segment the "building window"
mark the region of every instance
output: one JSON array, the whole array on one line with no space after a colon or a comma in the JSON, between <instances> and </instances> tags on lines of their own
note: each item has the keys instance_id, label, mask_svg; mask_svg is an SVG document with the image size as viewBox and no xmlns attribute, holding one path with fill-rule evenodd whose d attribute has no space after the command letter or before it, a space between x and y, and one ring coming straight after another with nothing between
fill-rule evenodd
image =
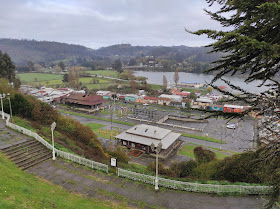
<instances>
[{"instance_id":1,"label":"building window","mask_svg":"<svg viewBox=\"0 0 280 209\"><path fill-rule=\"evenodd\" d=\"M126 141L123 141L123 145L126 145L127 144Z\"/></svg>"}]
</instances>

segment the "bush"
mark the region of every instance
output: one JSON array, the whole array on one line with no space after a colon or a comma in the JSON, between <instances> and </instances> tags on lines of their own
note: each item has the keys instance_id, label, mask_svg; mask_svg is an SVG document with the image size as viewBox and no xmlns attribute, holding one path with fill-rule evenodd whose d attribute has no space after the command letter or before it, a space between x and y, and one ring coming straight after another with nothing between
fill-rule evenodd
<instances>
[{"instance_id":1,"label":"bush","mask_svg":"<svg viewBox=\"0 0 280 209\"><path fill-rule=\"evenodd\" d=\"M194 168L192 172L192 176L198 178L206 180L211 180L216 173L218 168L218 161L214 161L207 163L203 163L198 166L199 167Z\"/></svg>"},{"instance_id":2,"label":"bush","mask_svg":"<svg viewBox=\"0 0 280 209\"><path fill-rule=\"evenodd\" d=\"M197 166L197 163L193 160L189 160L191 161L181 162L179 164L180 173L179 177L187 177L191 175L193 171Z\"/></svg>"},{"instance_id":3,"label":"bush","mask_svg":"<svg viewBox=\"0 0 280 209\"><path fill-rule=\"evenodd\" d=\"M119 148L115 149L117 150L112 151L108 151L109 154L113 157L117 158L118 162L128 164L129 158L127 154Z\"/></svg>"},{"instance_id":4,"label":"bush","mask_svg":"<svg viewBox=\"0 0 280 209\"><path fill-rule=\"evenodd\" d=\"M216 154L213 152L209 150L206 150L199 146L194 149L194 153L196 161L199 164L206 163L210 162L214 160L216 160Z\"/></svg>"},{"instance_id":5,"label":"bush","mask_svg":"<svg viewBox=\"0 0 280 209\"><path fill-rule=\"evenodd\" d=\"M159 161L158 164L158 171L159 175L164 175L168 173L168 170L164 168L163 163ZM156 172L156 162L153 162L149 164L146 169L149 171Z\"/></svg>"},{"instance_id":6,"label":"bush","mask_svg":"<svg viewBox=\"0 0 280 209\"><path fill-rule=\"evenodd\" d=\"M257 167L260 165L256 162L257 156L257 152L247 152L245 153L231 156L219 161L218 168L216 174L212 177L218 180L227 180L233 182L243 182L254 183L258 183L262 182L262 181L260 177L259 172L266 169L264 169L260 167Z\"/></svg>"}]
</instances>

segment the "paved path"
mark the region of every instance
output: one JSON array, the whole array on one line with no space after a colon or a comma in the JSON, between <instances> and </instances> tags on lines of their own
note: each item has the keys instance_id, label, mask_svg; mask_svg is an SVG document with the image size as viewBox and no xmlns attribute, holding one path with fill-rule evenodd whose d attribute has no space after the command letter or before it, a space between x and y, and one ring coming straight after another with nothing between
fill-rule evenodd
<instances>
[{"instance_id":1,"label":"paved path","mask_svg":"<svg viewBox=\"0 0 280 209\"><path fill-rule=\"evenodd\" d=\"M92 197L112 200L122 204L126 203L130 207L153 208L156 206L166 208L191 209L259 209L263 208L263 199L259 197L221 197L204 194L190 193L160 188L160 192L155 192L153 186L135 182L122 178L118 178L115 174L108 175L90 170L59 159L55 161L50 160L29 169L28 172L35 174L56 184L61 186L66 189L84 195Z\"/></svg>"}]
</instances>

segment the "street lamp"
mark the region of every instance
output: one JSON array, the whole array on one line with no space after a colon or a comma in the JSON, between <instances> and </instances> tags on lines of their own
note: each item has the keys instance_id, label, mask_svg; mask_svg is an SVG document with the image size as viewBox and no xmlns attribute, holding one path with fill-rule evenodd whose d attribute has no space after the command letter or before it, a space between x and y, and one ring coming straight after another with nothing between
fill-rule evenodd
<instances>
[{"instance_id":1,"label":"street lamp","mask_svg":"<svg viewBox=\"0 0 280 209\"><path fill-rule=\"evenodd\" d=\"M158 183L159 179L158 181L158 155L162 148L162 144L161 141L155 149L155 146L152 142L151 146L150 146L153 151L156 151L156 172L155 187L155 191L158 191L159 190Z\"/></svg>"},{"instance_id":2,"label":"street lamp","mask_svg":"<svg viewBox=\"0 0 280 209\"><path fill-rule=\"evenodd\" d=\"M1 94L0 92L1 103L2 113L2 119L6 119L4 117L3 104L3 97L4 99L6 95L4 94L6 93Z\"/></svg>"},{"instance_id":3,"label":"street lamp","mask_svg":"<svg viewBox=\"0 0 280 209\"><path fill-rule=\"evenodd\" d=\"M12 123L12 111L10 97L10 93L7 93L7 99L9 100L10 112L10 120Z\"/></svg>"},{"instance_id":4,"label":"street lamp","mask_svg":"<svg viewBox=\"0 0 280 209\"><path fill-rule=\"evenodd\" d=\"M53 152L52 150L53 156L53 160L57 159L55 157L54 139L54 137L53 132L56 126L56 124L54 121L51 125L52 136L52 140Z\"/></svg>"}]
</instances>

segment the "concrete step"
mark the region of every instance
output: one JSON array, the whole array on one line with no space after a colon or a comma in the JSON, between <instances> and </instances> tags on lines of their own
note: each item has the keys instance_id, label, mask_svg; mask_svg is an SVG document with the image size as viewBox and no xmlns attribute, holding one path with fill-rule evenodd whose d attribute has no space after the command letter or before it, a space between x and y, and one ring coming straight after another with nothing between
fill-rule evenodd
<instances>
[{"instance_id":1,"label":"concrete step","mask_svg":"<svg viewBox=\"0 0 280 209\"><path fill-rule=\"evenodd\" d=\"M22 151L27 151L31 148L39 146L41 146L43 145L39 142L34 141L36 142L32 143L31 143L25 146L20 147L16 149L10 150L11 151L4 153L9 156Z\"/></svg>"},{"instance_id":2,"label":"concrete step","mask_svg":"<svg viewBox=\"0 0 280 209\"><path fill-rule=\"evenodd\" d=\"M49 153L49 150L44 149L44 151L42 152L35 152L31 154L30 153L26 153L26 155L21 158L19 158L15 160L13 160L16 165L17 163L17 165L22 163L22 162L31 160L32 159L37 157L38 156L42 155L46 153Z\"/></svg>"},{"instance_id":3,"label":"concrete step","mask_svg":"<svg viewBox=\"0 0 280 209\"><path fill-rule=\"evenodd\" d=\"M29 164L22 167L20 168L23 170L25 170L40 163L52 158L53 157L49 154L47 155L46 156L39 159L38 159L32 163Z\"/></svg>"},{"instance_id":4,"label":"concrete step","mask_svg":"<svg viewBox=\"0 0 280 209\"><path fill-rule=\"evenodd\" d=\"M14 145L11 146L3 149L1 150L6 154L10 154L17 151L18 150L19 150L34 144L38 144L39 142L35 140L29 140L25 142L24 142Z\"/></svg>"},{"instance_id":5,"label":"concrete step","mask_svg":"<svg viewBox=\"0 0 280 209\"><path fill-rule=\"evenodd\" d=\"M20 156L25 154L28 153L30 154L35 152L39 150L46 149L47 149L46 147L41 144L38 144L38 145L26 148L27 149L22 149L21 151L13 153L12 155L8 155L8 157L12 160L14 160L16 158L20 157Z\"/></svg>"},{"instance_id":6,"label":"concrete step","mask_svg":"<svg viewBox=\"0 0 280 209\"><path fill-rule=\"evenodd\" d=\"M41 160L47 158L45 159L50 158L52 157L50 156L52 156L50 151L46 151L48 152L39 153L41 154L35 156L35 157L30 158L21 162L15 164L19 167L22 168L22 169L28 167L26 166L32 167L28 165L33 164L34 164L34 165L40 162L37 161L40 161L41 163Z\"/></svg>"}]
</instances>

